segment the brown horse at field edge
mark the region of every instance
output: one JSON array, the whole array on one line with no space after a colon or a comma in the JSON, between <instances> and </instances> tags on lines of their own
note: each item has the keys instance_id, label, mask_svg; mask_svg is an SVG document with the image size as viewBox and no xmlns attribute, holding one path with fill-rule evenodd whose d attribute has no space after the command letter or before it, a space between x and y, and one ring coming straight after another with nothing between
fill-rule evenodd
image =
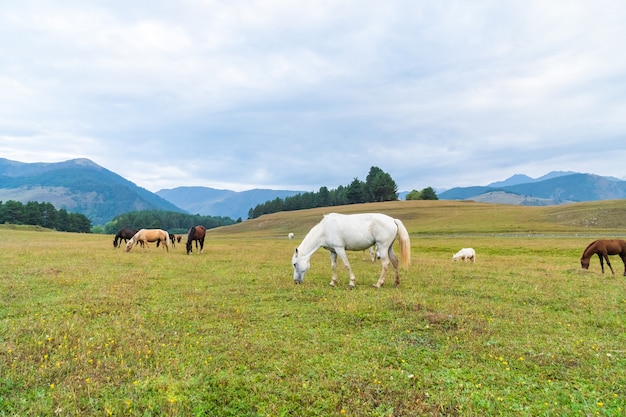
<instances>
[{"instance_id":1,"label":"brown horse at field edge","mask_svg":"<svg viewBox=\"0 0 626 417\"><path fill-rule=\"evenodd\" d=\"M198 241L200 244L200 249L198 253L203 253L203 247L205 238L206 228L201 225L189 228L188 237L186 245L187 254L193 253L192 241L196 240L196 249L198 249Z\"/></svg>"},{"instance_id":2,"label":"brown horse at field edge","mask_svg":"<svg viewBox=\"0 0 626 417\"><path fill-rule=\"evenodd\" d=\"M601 239L591 242L584 251L580 261L583 269L588 269L591 257L595 254L597 254L599 258L603 274L604 272L604 264L604 259L614 275L614 271L609 260L609 255L620 255L621 258L625 266L624 272L624 276L626 276L626 241L618 239L606 240Z\"/></svg>"}]
</instances>

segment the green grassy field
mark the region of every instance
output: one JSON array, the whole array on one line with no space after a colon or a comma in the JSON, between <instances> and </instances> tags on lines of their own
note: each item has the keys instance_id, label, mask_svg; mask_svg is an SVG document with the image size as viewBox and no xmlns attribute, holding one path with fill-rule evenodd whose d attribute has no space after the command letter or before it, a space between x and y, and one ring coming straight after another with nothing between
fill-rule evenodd
<instances>
[{"instance_id":1,"label":"green grassy field","mask_svg":"<svg viewBox=\"0 0 626 417\"><path fill-rule=\"evenodd\" d=\"M611 257L617 275L603 274L595 257L588 272L580 269L579 258L586 244L599 237L626 236L626 200L553 207L523 207L440 201L436 202L397 202L332 208L342 212L378 211L403 219L411 235L412 268L401 272L400 287L373 288L381 269L357 252L349 254L357 279L356 289L349 291L346 271L340 270L338 288L328 287L331 270L328 253L322 249L314 255L304 285L294 285L291 256L296 245L328 209L274 214L209 232L203 254L186 255L183 244L167 253L159 249L113 250L112 236L71 234L0 225L0 416L150 416L173 415L224 416L613 416L626 414L626 280L620 257ZM476 248L477 263L452 262L452 254L467 245ZM287 240L287 232L295 232L295 240Z\"/></svg>"}]
</instances>

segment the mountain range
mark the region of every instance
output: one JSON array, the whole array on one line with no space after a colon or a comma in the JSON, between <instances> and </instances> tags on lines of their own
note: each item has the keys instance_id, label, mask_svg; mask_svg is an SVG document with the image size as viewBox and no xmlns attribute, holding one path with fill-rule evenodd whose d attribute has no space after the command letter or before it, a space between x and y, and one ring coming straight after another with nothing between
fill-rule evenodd
<instances>
[{"instance_id":1,"label":"mountain range","mask_svg":"<svg viewBox=\"0 0 626 417\"><path fill-rule=\"evenodd\" d=\"M157 191L157 195L175 204L190 213L195 214L230 217L235 220L240 218L243 220L247 219L249 210L257 205L267 201L292 196L303 192L301 191L260 189L256 189L239 192L196 186L194 187L179 187L172 189L165 189Z\"/></svg>"},{"instance_id":2,"label":"mountain range","mask_svg":"<svg viewBox=\"0 0 626 417\"><path fill-rule=\"evenodd\" d=\"M131 211L156 210L183 212L194 214L246 219L250 208L278 197L282 198L300 193L299 191L257 189L239 192L202 187L178 187L174 189L166 189L153 193L100 166L89 159L76 159L55 163L26 163L0 158L0 201L12 200L27 203L28 201L49 202L57 208L86 215L94 225L104 225L117 215Z\"/></svg>"},{"instance_id":3,"label":"mountain range","mask_svg":"<svg viewBox=\"0 0 626 417\"><path fill-rule=\"evenodd\" d=\"M586 201L621 199L626 198L626 182L616 178L582 173L554 171L536 179L520 174L515 175L504 181L492 183L486 186L458 187L447 190L439 194L439 198L445 200L472 200L481 202L522 205L555 205Z\"/></svg>"},{"instance_id":4,"label":"mountain range","mask_svg":"<svg viewBox=\"0 0 626 417\"><path fill-rule=\"evenodd\" d=\"M150 209L184 212L181 208L151 192L96 164L88 159L77 159L56 163L26 163L0 158L0 201L14 200L25 203L29 201L46 202L53 204L55 208L83 214L89 218L93 225L104 225L118 214L134 211Z\"/></svg>"},{"instance_id":5,"label":"mountain range","mask_svg":"<svg viewBox=\"0 0 626 417\"><path fill-rule=\"evenodd\" d=\"M258 189L239 192L203 187L181 187L166 189L153 193L135 184L87 159L76 159L55 163L26 163L0 158L0 201L16 200L25 203L29 201L49 202L57 208L86 215L94 226L106 224L119 214L141 210L165 210L212 216L220 216L245 220L250 209L269 200L295 195L303 191ZM518 173L504 181L492 183L486 186L462 187L453 188L439 193L438 197L443 200L472 200L492 203L526 205L554 205L575 202L626 198L626 182L616 178L572 172L552 172L536 179ZM401 191L400 196L407 194Z\"/></svg>"}]
</instances>

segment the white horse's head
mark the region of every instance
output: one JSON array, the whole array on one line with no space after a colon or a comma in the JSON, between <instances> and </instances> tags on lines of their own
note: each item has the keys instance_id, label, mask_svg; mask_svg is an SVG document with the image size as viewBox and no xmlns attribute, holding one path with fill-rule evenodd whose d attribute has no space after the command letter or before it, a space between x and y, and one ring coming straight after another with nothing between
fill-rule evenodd
<instances>
[{"instance_id":1,"label":"white horse's head","mask_svg":"<svg viewBox=\"0 0 626 417\"><path fill-rule=\"evenodd\" d=\"M299 284L303 283L305 274L310 268L310 258L306 256L300 256L297 247L292 258L292 264L294 268L294 283Z\"/></svg>"},{"instance_id":2,"label":"white horse's head","mask_svg":"<svg viewBox=\"0 0 626 417\"><path fill-rule=\"evenodd\" d=\"M126 252L129 252L131 250L134 243L134 238L133 236L126 244Z\"/></svg>"}]
</instances>

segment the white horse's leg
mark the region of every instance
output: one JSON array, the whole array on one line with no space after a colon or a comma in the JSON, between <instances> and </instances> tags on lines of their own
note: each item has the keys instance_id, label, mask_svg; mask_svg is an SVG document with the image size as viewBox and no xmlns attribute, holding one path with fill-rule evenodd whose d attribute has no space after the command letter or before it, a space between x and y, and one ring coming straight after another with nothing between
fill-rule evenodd
<instances>
[{"instance_id":1,"label":"white horse's leg","mask_svg":"<svg viewBox=\"0 0 626 417\"><path fill-rule=\"evenodd\" d=\"M393 251L392 247L389 247L386 253L382 252L380 253L381 257L381 261L382 269L381 274L377 282L373 287L379 288L383 286L390 261L393 266L395 273L395 286L399 285L399 278L398 259Z\"/></svg>"},{"instance_id":2,"label":"white horse's leg","mask_svg":"<svg viewBox=\"0 0 626 417\"><path fill-rule=\"evenodd\" d=\"M332 271L332 276L331 281L329 285L334 287L336 285L337 281L337 270L336 272L337 261L336 263L337 256L336 252L332 251L328 251L330 252L331 265Z\"/></svg>"},{"instance_id":3,"label":"white horse's leg","mask_svg":"<svg viewBox=\"0 0 626 417\"><path fill-rule=\"evenodd\" d=\"M381 264L382 268L380 277L376 284L374 284L374 287L378 288L383 287L386 274L390 261L388 256L381 256Z\"/></svg>"},{"instance_id":4,"label":"white horse's leg","mask_svg":"<svg viewBox=\"0 0 626 417\"><path fill-rule=\"evenodd\" d=\"M340 249L336 249L336 256L338 255L341 259L348 272L350 280L349 283L349 288L354 288L356 279L354 273L353 273L350 265L348 259L346 252L344 248L338 248ZM335 263L336 265L336 260Z\"/></svg>"},{"instance_id":5,"label":"white horse's leg","mask_svg":"<svg viewBox=\"0 0 626 417\"><path fill-rule=\"evenodd\" d=\"M399 269L399 262L397 257L394 252L392 247L390 247L389 252L391 262L394 268L395 274L395 280L394 284L396 287L400 284Z\"/></svg>"}]
</instances>

